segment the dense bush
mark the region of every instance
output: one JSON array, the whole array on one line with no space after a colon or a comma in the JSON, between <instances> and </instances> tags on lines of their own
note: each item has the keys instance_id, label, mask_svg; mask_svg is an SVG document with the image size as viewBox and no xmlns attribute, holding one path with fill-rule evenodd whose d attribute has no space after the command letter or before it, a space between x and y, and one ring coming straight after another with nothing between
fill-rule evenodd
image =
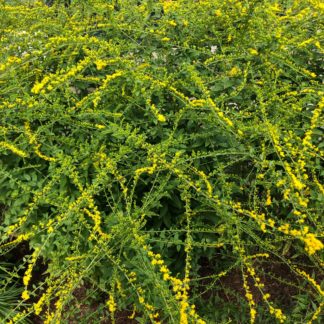
<instances>
[{"instance_id":1,"label":"dense bush","mask_svg":"<svg viewBox=\"0 0 324 324\"><path fill-rule=\"evenodd\" d=\"M50 7L35 1L0 1L0 157L0 254L3 261L0 294L12 297L0 299L7 311L0 311L1 321L11 323L27 321L49 323L99 322L172 323L272 323L276 322L303 323L317 321L324 303L324 293L320 286L323 275L322 217L324 197L323 180L323 109L322 66L323 5L317 0L266 1L256 0L191 1L79 0L66 8L61 0Z\"/></svg>"}]
</instances>

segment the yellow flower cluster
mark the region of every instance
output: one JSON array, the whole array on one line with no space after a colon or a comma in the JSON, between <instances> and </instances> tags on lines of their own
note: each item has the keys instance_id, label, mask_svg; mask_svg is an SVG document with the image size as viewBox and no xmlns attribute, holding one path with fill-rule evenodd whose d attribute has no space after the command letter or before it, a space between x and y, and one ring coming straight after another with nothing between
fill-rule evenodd
<instances>
[{"instance_id":1,"label":"yellow flower cluster","mask_svg":"<svg viewBox=\"0 0 324 324\"><path fill-rule=\"evenodd\" d=\"M35 249L32 255L30 262L26 271L23 277L23 283L25 287L27 287L30 281L31 277L32 270L37 260L40 250L39 248L35 248Z\"/></svg>"},{"instance_id":2,"label":"yellow flower cluster","mask_svg":"<svg viewBox=\"0 0 324 324\"><path fill-rule=\"evenodd\" d=\"M101 230L101 215L96 206L93 206L94 210L94 212L92 213L86 208L83 209L84 213L86 214L93 220L94 224L93 231L95 232L90 235L89 240L91 240L95 238L95 234L97 233L98 234L104 239L110 239L110 235L109 235L105 233ZM92 199L89 201L92 202Z\"/></svg>"},{"instance_id":3,"label":"yellow flower cluster","mask_svg":"<svg viewBox=\"0 0 324 324\"><path fill-rule=\"evenodd\" d=\"M25 287L25 289L22 294L22 299L27 300L30 298L29 295L27 288L32 276L32 271L37 260L40 250L39 248L35 248L35 249L31 257L31 259L23 277L23 283Z\"/></svg>"},{"instance_id":4,"label":"yellow flower cluster","mask_svg":"<svg viewBox=\"0 0 324 324\"><path fill-rule=\"evenodd\" d=\"M262 293L262 298L266 303L269 309L270 314L273 314L277 318L280 323L282 323L286 320L286 316L282 312L282 310L278 308L274 308L269 301L270 295L269 293L264 293L263 291L264 285L261 280L256 274L255 270L252 266L250 259L256 256L246 256L245 251L243 247L239 248L238 246L237 250L241 255L243 263L246 268L248 273L254 282L254 286ZM246 292L246 297L249 304L250 310L250 315L251 323L255 323L256 313L256 304L247 281L247 276L243 271L243 285ZM262 256L269 257L267 253L263 254L258 254L258 256Z\"/></svg>"},{"instance_id":5,"label":"yellow flower cluster","mask_svg":"<svg viewBox=\"0 0 324 324\"><path fill-rule=\"evenodd\" d=\"M13 324L21 322L21 320L25 318L27 313L26 310L21 311L23 312L18 312L13 318L9 320L6 324Z\"/></svg>"},{"instance_id":6,"label":"yellow flower cluster","mask_svg":"<svg viewBox=\"0 0 324 324\"><path fill-rule=\"evenodd\" d=\"M93 231L89 237L89 240L95 239L97 233L101 238L105 239L103 240L108 240L112 237L110 235L103 232L101 228L101 216L100 212L95 204L93 197L86 191L83 191L80 197L80 202L83 201L87 203L87 208L83 208L83 212L90 217L93 221L94 222ZM89 211L92 210L93 212Z\"/></svg>"},{"instance_id":7,"label":"yellow flower cluster","mask_svg":"<svg viewBox=\"0 0 324 324\"><path fill-rule=\"evenodd\" d=\"M255 55L255 56L259 54L257 50L252 48L250 49L249 50L249 51L251 55Z\"/></svg>"},{"instance_id":8,"label":"yellow flower cluster","mask_svg":"<svg viewBox=\"0 0 324 324\"><path fill-rule=\"evenodd\" d=\"M317 320L319 316L321 313L322 309L324 306L324 302L320 303L320 304L314 313L310 321L307 322L307 324L311 324L316 320Z\"/></svg>"},{"instance_id":9,"label":"yellow flower cluster","mask_svg":"<svg viewBox=\"0 0 324 324\"><path fill-rule=\"evenodd\" d=\"M150 108L153 113L156 117L158 121L162 123L166 122L166 117L160 113L158 109L156 107L151 101L150 99L147 99L146 103Z\"/></svg>"},{"instance_id":10,"label":"yellow flower cluster","mask_svg":"<svg viewBox=\"0 0 324 324\"><path fill-rule=\"evenodd\" d=\"M12 144L2 141L0 143L0 148L3 148L9 150L15 154L19 156L24 158L28 156L28 154L22 150L16 147Z\"/></svg>"},{"instance_id":11,"label":"yellow flower cluster","mask_svg":"<svg viewBox=\"0 0 324 324\"><path fill-rule=\"evenodd\" d=\"M265 215L264 213L258 213L252 210L253 211L246 210L242 208L241 203L237 202L238 203L232 202L230 202L230 204L235 211L236 209L236 212L247 215L253 219L260 225L260 229L264 232L266 231L266 225L273 227L274 223L273 220L269 219L270 220L266 220Z\"/></svg>"},{"instance_id":12,"label":"yellow flower cluster","mask_svg":"<svg viewBox=\"0 0 324 324\"><path fill-rule=\"evenodd\" d=\"M110 82L115 79L123 75L123 72L121 71L116 71L115 73L108 75L107 74L105 78L103 81L101 86L92 93L89 96L94 99L92 99L92 102L95 108L98 107L99 103L101 99L101 96L107 87L109 83ZM87 101L88 97L86 97L77 103L77 107L81 107L84 102Z\"/></svg>"},{"instance_id":13,"label":"yellow flower cluster","mask_svg":"<svg viewBox=\"0 0 324 324\"><path fill-rule=\"evenodd\" d=\"M65 302L70 298L73 291L76 287L76 283L78 283L80 279L80 274L74 269L69 269L68 273L64 273L68 276L64 283L64 278L61 278L61 281L56 283L59 288L56 294L57 299L54 304L56 308L52 311L48 311L45 318L44 323L48 324L52 324L55 317L55 323L60 323Z\"/></svg>"},{"instance_id":14,"label":"yellow flower cluster","mask_svg":"<svg viewBox=\"0 0 324 324\"><path fill-rule=\"evenodd\" d=\"M312 255L316 252L324 248L324 246L321 241L319 241L313 233L308 233L309 229L306 225L301 230L291 229L290 228L290 224L286 223L276 228L280 231L285 234L298 238L304 242L305 244L305 250L309 253L307 254Z\"/></svg>"},{"instance_id":15,"label":"yellow flower cluster","mask_svg":"<svg viewBox=\"0 0 324 324\"><path fill-rule=\"evenodd\" d=\"M159 316L159 312L155 312L154 308L152 305L145 301L144 294L145 291L140 287L138 287L136 291L137 293L139 303L144 307L150 319L153 324L160 324L162 323L158 320ZM134 281L136 280L136 276L135 273L131 273L132 275L132 280Z\"/></svg>"},{"instance_id":16,"label":"yellow flower cluster","mask_svg":"<svg viewBox=\"0 0 324 324\"><path fill-rule=\"evenodd\" d=\"M306 278L309 283L319 292L320 296L324 297L324 292L319 284L308 274L303 270L301 270L294 266L295 267L293 267L296 272L305 278Z\"/></svg>"},{"instance_id":17,"label":"yellow flower cluster","mask_svg":"<svg viewBox=\"0 0 324 324\"><path fill-rule=\"evenodd\" d=\"M108 63L104 60L100 59L99 59L95 61L96 66L98 70L101 70L106 67Z\"/></svg>"},{"instance_id":18,"label":"yellow flower cluster","mask_svg":"<svg viewBox=\"0 0 324 324\"><path fill-rule=\"evenodd\" d=\"M319 149L313 145L312 142L312 136L313 132L316 127L319 120L320 115L324 107L324 97L322 97L319 103L317 108L313 111L313 115L311 119L311 124L309 129L305 134L303 140L303 145L306 147L308 147L316 151Z\"/></svg>"},{"instance_id":19,"label":"yellow flower cluster","mask_svg":"<svg viewBox=\"0 0 324 324\"><path fill-rule=\"evenodd\" d=\"M20 243L24 241L26 241L32 237L32 233L23 233L25 234L20 234L17 238L11 241L4 244L0 245L0 248L8 247L8 246Z\"/></svg>"},{"instance_id":20,"label":"yellow flower cluster","mask_svg":"<svg viewBox=\"0 0 324 324\"><path fill-rule=\"evenodd\" d=\"M217 106L214 101L210 98L209 99L208 97L207 102L213 109L216 113L218 117L226 123L229 127L233 127L234 125L232 121L227 117L224 114Z\"/></svg>"},{"instance_id":21,"label":"yellow flower cluster","mask_svg":"<svg viewBox=\"0 0 324 324\"><path fill-rule=\"evenodd\" d=\"M30 298L30 296L27 290L26 289L22 292L21 297L22 299L26 301Z\"/></svg>"},{"instance_id":22,"label":"yellow flower cluster","mask_svg":"<svg viewBox=\"0 0 324 324\"><path fill-rule=\"evenodd\" d=\"M32 134L31 128L29 122L25 122L25 132L28 138L29 142L33 147L35 154L41 158L42 159L51 162L51 161L55 161L56 159L52 157L49 157L43 154L40 150L41 144L37 143L36 135Z\"/></svg>"},{"instance_id":23,"label":"yellow flower cluster","mask_svg":"<svg viewBox=\"0 0 324 324\"><path fill-rule=\"evenodd\" d=\"M292 184L295 189L300 191L301 190L305 188L305 184L302 183L294 174L290 165L286 162L285 161L284 165L287 173L291 179L292 180Z\"/></svg>"},{"instance_id":24,"label":"yellow flower cluster","mask_svg":"<svg viewBox=\"0 0 324 324\"><path fill-rule=\"evenodd\" d=\"M234 66L228 73L229 76L233 77L239 75L241 72L240 68L236 66Z\"/></svg>"},{"instance_id":25,"label":"yellow flower cluster","mask_svg":"<svg viewBox=\"0 0 324 324\"><path fill-rule=\"evenodd\" d=\"M162 3L164 11L167 13L171 11L175 10L180 7L180 3L179 1L167 0L160 0L161 4Z\"/></svg>"},{"instance_id":26,"label":"yellow flower cluster","mask_svg":"<svg viewBox=\"0 0 324 324\"><path fill-rule=\"evenodd\" d=\"M177 26L177 23L173 20L169 20L168 23L170 26L175 27Z\"/></svg>"},{"instance_id":27,"label":"yellow flower cluster","mask_svg":"<svg viewBox=\"0 0 324 324\"><path fill-rule=\"evenodd\" d=\"M281 309L275 308L274 307L270 305L269 308L270 314L273 314L280 323L284 323L286 319L286 316L282 313Z\"/></svg>"},{"instance_id":28,"label":"yellow flower cluster","mask_svg":"<svg viewBox=\"0 0 324 324\"><path fill-rule=\"evenodd\" d=\"M148 246L144 245L144 250L147 251L148 256L152 259L151 264L155 266L155 265L159 266L162 277L164 281L170 281L173 287L172 289L175 294L176 299L179 300L179 304L180 324L187 324L189 323L188 319L188 315L195 319L196 323L205 324L205 321L199 318L198 314L196 313L194 305L190 306L188 301L189 279L187 278L181 280L172 276L170 271L161 258L160 254L156 254L150 250Z\"/></svg>"},{"instance_id":29,"label":"yellow flower cluster","mask_svg":"<svg viewBox=\"0 0 324 324\"><path fill-rule=\"evenodd\" d=\"M217 17L221 17L222 15L222 11L220 9L216 9L215 12L214 12Z\"/></svg>"},{"instance_id":30,"label":"yellow flower cluster","mask_svg":"<svg viewBox=\"0 0 324 324\"><path fill-rule=\"evenodd\" d=\"M44 302L45 304L46 297L47 297L45 293L44 293L34 305L33 304L35 314L38 315L40 314L43 308Z\"/></svg>"},{"instance_id":31,"label":"yellow flower cluster","mask_svg":"<svg viewBox=\"0 0 324 324\"><path fill-rule=\"evenodd\" d=\"M54 89L54 87L61 85L59 84L64 84L66 81L75 76L84 69L87 65L91 63L91 57L87 57L81 61L77 64L69 69L63 71L59 71L58 74L50 74L44 77L40 82L36 82L33 87L32 86L31 92L35 94L39 94L40 93L45 94L46 92L45 86L47 86L47 90L50 91Z\"/></svg>"},{"instance_id":32,"label":"yellow flower cluster","mask_svg":"<svg viewBox=\"0 0 324 324\"><path fill-rule=\"evenodd\" d=\"M60 286L62 282L62 278L60 277L56 278L58 279L52 280L51 284L41 296L38 301L33 304L33 307L36 315L40 315L43 309L45 303L46 303L47 301L48 303L52 296L52 294L56 286Z\"/></svg>"},{"instance_id":33,"label":"yellow flower cluster","mask_svg":"<svg viewBox=\"0 0 324 324\"><path fill-rule=\"evenodd\" d=\"M256 305L252 294L249 286L247 282L247 278L246 274L243 273L243 286L245 290L245 296L248 302L250 310L250 323L252 324L255 322L256 314L257 314L256 309Z\"/></svg>"},{"instance_id":34,"label":"yellow flower cluster","mask_svg":"<svg viewBox=\"0 0 324 324\"><path fill-rule=\"evenodd\" d=\"M236 211L240 213L245 214L256 220L260 225L261 230L265 232L266 225L271 227L287 235L290 235L297 238L301 240L305 243L305 250L311 255L320 250L324 248L323 243L316 238L315 234L308 232L309 228L305 225L301 230L291 229L289 223L283 224L276 228L275 225L275 221L271 219L265 220L265 214L259 214L254 211L243 210L240 203L231 203L231 205ZM298 210L297 213L298 216Z\"/></svg>"},{"instance_id":35,"label":"yellow flower cluster","mask_svg":"<svg viewBox=\"0 0 324 324\"><path fill-rule=\"evenodd\" d=\"M118 181L122 189L122 191L126 200L127 200L127 198L128 188L126 184L126 180L118 171L118 169L114 160L110 158L103 152L98 152L96 156L100 165L101 171L102 169L106 170L113 175ZM96 161L95 163L95 167L98 167L98 163Z\"/></svg>"},{"instance_id":36,"label":"yellow flower cluster","mask_svg":"<svg viewBox=\"0 0 324 324\"><path fill-rule=\"evenodd\" d=\"M21 63L22 61L23 60L19 57L15 56L10 56L6 59L8 60L4 63L1 63L0 66L0 72L1 72L11 67Z\"/></svg>"},{"instance_id":37,"label":"yellow flower cluster","mask_svg":"<svg viewBox=\"0 0 324 324\"><path fill-rule=\"evenodd\" d=\"M117 305L114 298L112 294L109 294L109 298L106 304L107 304L108 308L110 313L114 314L117 309Z\"/></svg>"},{"instance_id":38,"label":"yellow flower cluster","mask_svg":"<svg viewBox=\"0 0 324 324\"><path fill-rule=\"evenodd\" d=\"M50 80L51 79L50 76L46 76L41 80L43 81L37 82L36 82L31 90L31 92L35 94L39 94L46 85Z\"/></svg>"},{"instance_id":39,"label":"yellow flower cluster","mask_svg":"<svg viewBox=\"0 0 324 324\"><path fill-rule=\"evenodd\" d=\"M134 180L137 180L140 176L142 174L147 172L148 174L152 174L157 170L158 166L157 162L158 160L157 156L155 155L153 155L152 162L152 166L140 168L135 171L135 176Z\"/></svg>"},{"instance_id":40,"label":"yellow flower cluster","mask_svg":"<svg viewBox=\"0 0 324 324\"><path fill-rule=\"evenodd\" d=\"M258 254L250 255L245 257L246 260L251 259L262 257L269 258L269 254L267 253L256 253Z\"/></svg>"},{"instance_id":41,"label":"yellow flower cluster","mask_svg":"<svg viewBox=\"0 0 324 324\"><path fill-rule=\"evenodd\" d=\"M310 254L308 255L312 255L316 252L323 249L324 247L323 243L319 240L316 237L313 233L307 233L303 240L305 243L305 250Z\"/></svg>"},{"instance_id":42,"label":"yellow flower cluster","mask_svg":"<svg viewBox=\"0 0 324 324\"><path fill-rule=\"evenodd\" d=\"M273 125L268 125L268 130L270 135L273 142L273 144L275 148L278 153L279 156L283 158L285 157L285 154L283 149L280 145L279 136L279 132L277 128Z\"/></svg>"}]
</instances>

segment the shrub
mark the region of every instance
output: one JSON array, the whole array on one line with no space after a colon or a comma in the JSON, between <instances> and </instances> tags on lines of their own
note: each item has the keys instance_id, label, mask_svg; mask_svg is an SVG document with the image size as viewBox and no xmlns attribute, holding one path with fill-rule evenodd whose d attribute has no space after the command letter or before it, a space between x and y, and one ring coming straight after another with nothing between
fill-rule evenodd
<instances>
[{"instance_id":1,"label":"shrub","mask_svg":"<svg viewBox=\"0 0 324 324\"><path fill-rule=\"evenodd\" d=\"M67 323L79 319L95 323L119 320L121 313L141 323L173 323L280 322L301 323L316 321L324 302L320 281L323 267L322 250L323 173L322 112L323 106L321 33L323 5L313 0L287 1L226 0L222 1L116 1L76 0L67 8L59 0L49 7L38 1L15 1L13 5L1 1L0 126L0 152L1 254L6 261L13 252L25 249L11 273L17 275L23 290L20 302L2 317L11 324L38 316L45 323ZM287 302L286 293L293 295Z\"/></svg>"}]
</instances>

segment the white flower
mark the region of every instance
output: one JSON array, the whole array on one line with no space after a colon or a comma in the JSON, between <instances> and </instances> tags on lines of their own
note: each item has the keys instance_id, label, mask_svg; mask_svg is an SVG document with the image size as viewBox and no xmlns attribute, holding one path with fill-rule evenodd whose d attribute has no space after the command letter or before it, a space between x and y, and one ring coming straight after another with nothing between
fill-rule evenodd
<instances>
[{"instance_id":1,"label":"white flower","mask_svg":"<svg viewBox=\"0 0 324 324\"><path fill-rule=\"evenodd\" d=\"M213 45L212 47L211 45L211 53L214 54L217 50L217 45Z\"/></svg>"}]
</instances>

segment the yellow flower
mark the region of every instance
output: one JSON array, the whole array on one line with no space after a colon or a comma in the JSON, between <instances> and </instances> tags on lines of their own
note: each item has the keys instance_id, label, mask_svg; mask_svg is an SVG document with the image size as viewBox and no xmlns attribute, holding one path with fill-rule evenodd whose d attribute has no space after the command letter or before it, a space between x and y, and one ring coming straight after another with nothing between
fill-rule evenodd
<instances>
[{"instance_id":1,"label":"yellow flower","mask_svg":"<svg viewBox=\"0 0 324 324\"><path fill-rule=\"evenodd\" d=\"M3 142L0 142L0 147L4 148L9 150L15 154L21 157L26 157L28 156L27 153L19 149L13 145L9 143L5 142L1 141Z\"/></svg>"},{"instance_id":2,"label":"yellow flower","mask_svg":"<svg viewBox=\"0 0 324 324\"><path fill-rule=\"evenodd\" d=\"M285 184L286 181L284 179L280 179L276 184L277 187L280 187Z\"/></svg>"},{"instance_id":3,"label":"yellow flower","mask_svg":"<svg viewBox=\"0 0 324 324\"><path fill-rule=\"evenodd\" d=\"M107 301L107 305L110 312L113 313L116 311L117 307L116 303L115 302L114 297L111 295L109 295L109 300Z\"/></svg>"},{"instance_id":4,"label":"yellow flower","mask_svg":"<svg viewBox=\"0 0 324 324\"><path fill-rule=\"evenodd\" d=\"M177 24L174 20L170 20L169 22L168 20L169 25L174 27L178 25Z\"/></svg>"},{"instance_id":5,"label":"yellow flower","mask_svg":"<svg viewBox=\"0 0 324 324\"><path fill-rule=\"evenodd\" d=\"M229 71L228 75L229 73L229 76L234 76L238 75L241 71L237 66L235 66Z\"/></svg>"},{"instance_id":6,"label":"yellow flower","mask_svg":"<svg viewBox=\"0 0 324 324\"><path fill-rule=\"evenodd\" d=\"M251 55L258 55L259 54L257 50L252 48L250 48L249 51Z\"/></svg>"},{"instance_id":7,"label":"yellow flower","mask_svg":"<svg viewBox=\"0 0 324 324\"><path fill-rule=\"evenodd\" d=\"M166 122L166 120L165 116L161 115L163 114L158 114L157 118L159 122L163 122L161 123Z\"/></svg>"},{"instance_id":8,"label":"yellow flower","mask_svg":"<svg viewBox=\"0 0 324 324\"><path fill-rule=\"evenodd\" d=\"M103 60L100 59L96 61L95 62L97 69L97 70L101 70L108 64Z\"/></svg>"},{"instance_id":9,"label":"yellow flower","mask_svg":"<svg viewBox=\"0 0 324 324\"><path fill-rule=\"evenodd\" d=\"M45 76L43 80L40 82L36 82L31 90L31 92L35 94L39 94L41 91L50 80L49 76Z\"/></svg>"},{"instance_id":10,"label":"yellow flower","mask_svg":"<svg viewBox=\"0 0 324 324\"><path fill-rule=\"evenodd\" d=\"M270 305L269 308L270 313L273 314L274 314L274 316L278 319L280 323L282 323L286 320L286 316L282 313L281 309L277 308L275 308Z\"/></svg>"},{"instance_id":11,"label":"yellow flower","mask_svg":"<svg viewBox=\"0 0 324 324\"><path fill-rule=\"evenodd\" d=\"M25 301L29 299L30 298L29 294L27 290L24 290L21 296L24 301L25 299Z\"/></svg>"},{"instance_id":12,"label":"yellow flower","mask_svg":"<svg viewBox=\"0 0 324 324\"><path fill-rule=\"evenodd\" d=\"M309 233L305 236L307 237L303 239L305 243L305 249L309 254L310 255L314 254L315 252L324 248L324 247L321 241L318 240L314 234L310 233Z\"/></svg>"},{"instance_id":13,"label":"yellow flower","mask_svg":"<svg viewBox=\"0 0 324 324\"><path fill-rule=\"evenodd\" d=\"M24 275L23 280L23 282L25 286L27 286L31 278L31 274L30 272L32 271L28 271L29 269L26 271L25 277Z\"/></svg>"}]
</instances>

